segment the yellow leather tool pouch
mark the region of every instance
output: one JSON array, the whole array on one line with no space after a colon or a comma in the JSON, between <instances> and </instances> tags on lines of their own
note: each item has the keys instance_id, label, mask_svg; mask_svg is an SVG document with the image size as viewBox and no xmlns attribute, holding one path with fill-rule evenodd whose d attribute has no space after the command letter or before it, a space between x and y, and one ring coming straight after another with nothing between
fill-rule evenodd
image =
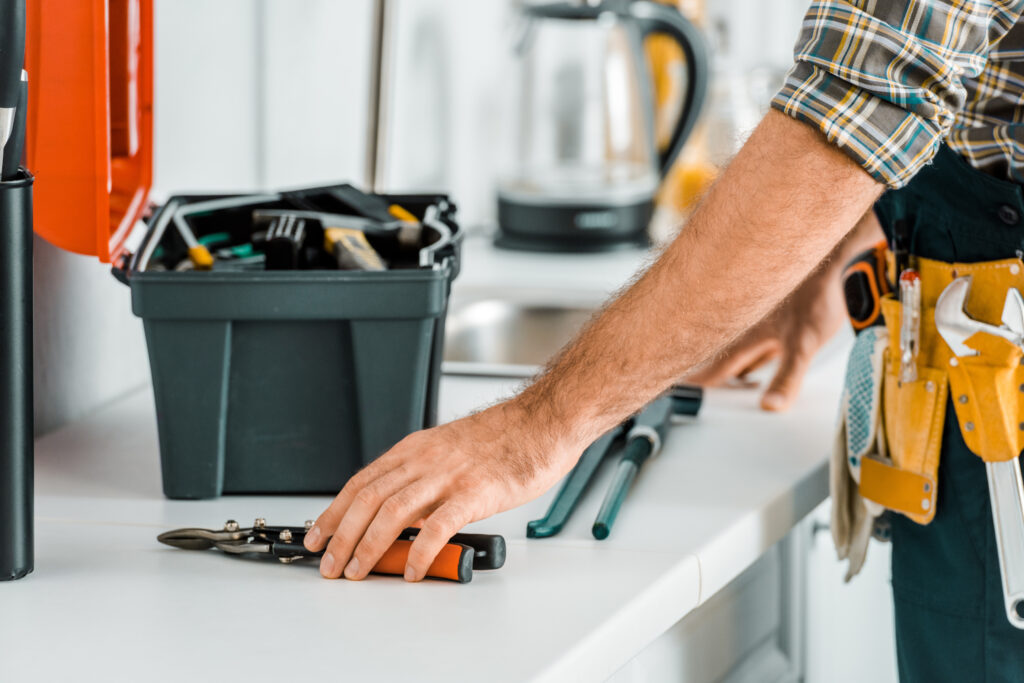
<instances>
[{"instance_id":1,"label":"yellow leather tool pouch","mask_svg":"<svg viewBox=\"0 0 1024 683\"><path fill-rule=\"evenodd\" d=\"M1010 341L979 331L963 343L977 351L978 355L951 359L949 369L949 382L958 422L966 445L975 454L989 462L1007 461L1018 457L1024 448L1024 368L1020 363L1024 352Z\"/></svg>"},{"instance_id":2,"label":"yellow leather tool pouch","mask_svg":"<svg viewBox=\"0 0 1024 683\"><path fill-rule=\"evenodd\" d=\"M947 399L947 373L941 369L919 365L917 381L900 383L897 345L899 337L899 303L888 297L882 303L886 324L890 331L890 347L886 357L882 400L886 453L864 458L861 464L860 492L863 497L905 515L919 524L929 524L934 517L937 501L937 477Z\"/></svg>"},{"instance_id":3,"label":"yellow leather tool pouch","mask_svg":"<svg viewBox=\"0 0 1024 683\"><path fill-rule=\"evenodd\" d=\"M900 302L888 295L881 303L890 339L884 376L882 406L885 452L863 459L860 484L862 497L903 514L923 525L933 520L937 504L937 477L948 390L966 446L978 456L990 461L1006 461L1017 457L1024 448L1024 352L1012 343L995 335L978 332L964 343L978 352L977 356L954 357L935 327L934 308L941 293L956 277L969 276L973 279L966 312L977 320L998 326L1008 286L1024 290L1024 264L1018 259L973 263L945 263L922 258L917 261L922 283L920 342L917 381L904 383L899 382L899 358Z\"/></svg>"}]
</instances>

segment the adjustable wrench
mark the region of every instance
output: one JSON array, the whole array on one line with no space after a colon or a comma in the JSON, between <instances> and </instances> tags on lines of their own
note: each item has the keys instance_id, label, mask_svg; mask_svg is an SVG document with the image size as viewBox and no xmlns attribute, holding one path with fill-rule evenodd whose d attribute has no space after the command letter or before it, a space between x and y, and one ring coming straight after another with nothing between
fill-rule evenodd
<instances>
[{"instance_id":1,"label":"adjustable wrench","mask_svg":"<svg viewBox=\"0 0 1024 683\"><path fill-rule=\"evenodd\" d=\"M1006 462L985 462L1007 615L1011 624L1018 629L1024 629L1024 482L1017 457ZM998 336L1024 348L1024 300L1017 288L1010 288L1006 294L1001 326L990 325L973 319L963 310L972 279L968 276L955 279L943 292L936 303L935 314L936 328L956 357L976 356L978 352L965 345L966 340L978 331Z\"/></svg>"}]
</instances>

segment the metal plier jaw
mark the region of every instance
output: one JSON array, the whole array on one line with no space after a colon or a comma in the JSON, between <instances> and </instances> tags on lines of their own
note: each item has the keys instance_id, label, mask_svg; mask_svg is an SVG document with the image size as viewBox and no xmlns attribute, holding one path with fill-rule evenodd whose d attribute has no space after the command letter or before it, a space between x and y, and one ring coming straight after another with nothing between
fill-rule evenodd
<instances>
[{"instance_id":1,"label":"metal plier jaw","mask_svg":"<svg viewBox=\"0 0 1024 683\"><path fill-rule=\"evenodd\" d=\"M160 534L157 538L161 543L182 549L201 550L215 548L228 553L244 555L249 554L269 555L284 563L290 563L300 559L318 557L322 555L324 551L309 551L304 546L304 537L313 524L313 520L307 520L303 527L287 526L268 526L263 518L257 518L252 527L243 528L234 520L228 520L222 530L215 530L196 528L182 528Z\"/></svg>"},{"instance_id":2,"label":"metal plier jaw","mask_svg":"<svg viewBox=\"0 0 1024 683\"><path fill-rule=\"evenodd\" d=\"M1017 459L1000 462L985 462L1007 617L1013 627L1024 630L1024 479ZM971 283L970 275L955 279L940 295L935 308L935 321L938 332L956 357L978 356L978 352L964 343L977 332L992 334L1024 348L1024 299L1016 288L1008 288L1002 315L1002 325L996 326L975 320L966 313L965 306Z\"/></svg>"}]
</instances>

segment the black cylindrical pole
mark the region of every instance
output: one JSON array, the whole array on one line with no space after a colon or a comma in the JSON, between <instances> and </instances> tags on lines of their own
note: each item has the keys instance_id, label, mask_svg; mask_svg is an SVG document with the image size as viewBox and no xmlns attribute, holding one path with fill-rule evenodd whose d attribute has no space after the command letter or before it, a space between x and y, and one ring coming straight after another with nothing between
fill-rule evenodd
<instances>
[{"instance_id":1,"label":"black cylindrical pole","mask_svg":"<svg viewBox=\"0 0 1024 683\"><path fill-rule=\"evenodd\" d=\"M13 179L0 183L0 580L19 579L33 570L33 452L32 333L32 176L23 170Z\"/></svg>"}]
</instances>

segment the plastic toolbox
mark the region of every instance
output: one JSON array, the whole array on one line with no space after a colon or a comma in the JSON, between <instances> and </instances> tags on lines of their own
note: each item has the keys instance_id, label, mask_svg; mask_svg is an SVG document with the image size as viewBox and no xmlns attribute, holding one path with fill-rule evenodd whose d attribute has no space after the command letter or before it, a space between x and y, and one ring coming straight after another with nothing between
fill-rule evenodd
<instances>
[{"instance_id":1,"label":"plastic toolbox","mask_svg":"<svg viewBox=\"0 0 1024 683\"><path fill-rule=\"evenodd\" d=\"M380 272L313 270L223 272L213 271L174 272L156 266L155 252L171 264L188 252L178 232L166 228L172 213L184 204L211 197L174 197L151 218L148 234L127 267L133 312L144 321L156 406L164 491L170 498L205 498L227 493L336 493L353 473L409 433L436 423L437 398L446 309L451 282L458 273L460 235L452 206L443 195L385 196L421 218L430 205L453 237L440 248L422 248L415 259ZM332 203L331 187L254 198L240 209L205 215L196 234L247 230L243 215L258 207L344 212ZM424 222L424 240L437 242L440 237Z\"/></svg>"}]
</instances>

